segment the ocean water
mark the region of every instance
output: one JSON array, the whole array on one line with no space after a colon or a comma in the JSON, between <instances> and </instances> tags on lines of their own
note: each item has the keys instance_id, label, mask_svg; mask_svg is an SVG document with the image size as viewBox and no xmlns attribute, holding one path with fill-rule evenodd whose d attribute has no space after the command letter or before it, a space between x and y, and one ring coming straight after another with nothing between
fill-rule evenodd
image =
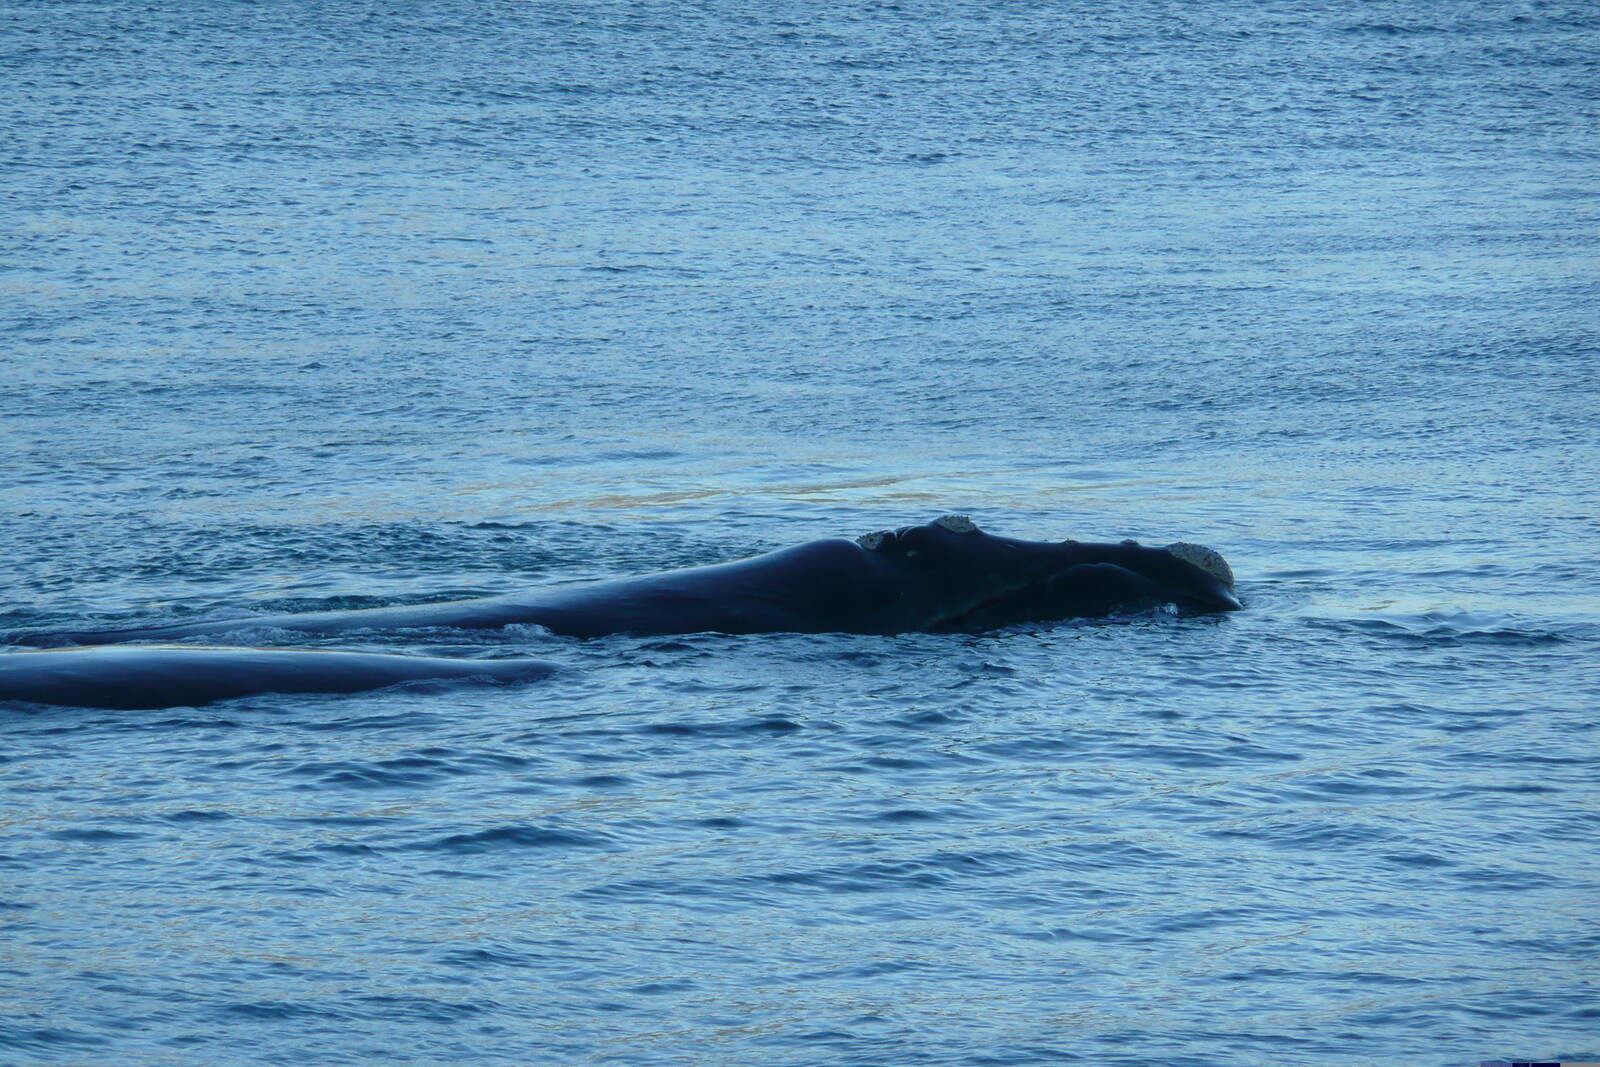
<instances>
[{"instance_id":1,"label":"ocean water","mask_svg":"<svg viewBox=\"0 0 1600 1067\"><path fill-rule=\"evenodd\" d=\"M269 697L152 713L0 708L0 1061L9 1064L1459 1064L1490 1058L1600 1059L1600 789L1595 772L1600 676L1600 182L1600 13L1589 2L795 3L8 0L0 26L0 631L415 602L704 563L961 512L1015 537L1205 542L1232 560L1247 610L1219 618L1138 617L973 635L557 639L537 630L360 634L325 645L466 655L533 654L565 665L553 680L502 689L419 686L345 697Z\"/></svg>"}]
</instances>

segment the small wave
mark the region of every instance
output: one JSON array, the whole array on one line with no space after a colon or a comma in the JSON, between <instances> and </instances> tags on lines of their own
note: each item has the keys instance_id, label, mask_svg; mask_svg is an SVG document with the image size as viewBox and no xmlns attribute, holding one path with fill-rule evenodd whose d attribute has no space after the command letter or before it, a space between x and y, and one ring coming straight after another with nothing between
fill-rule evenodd
<instances>
[{"instance_id":1,"label":"small wave","mask_svg":"<svg viewBox=\"0 0 1600 1067\"><path fill-rule=\"evenodd\" d=\"M100 829L69 829L54 832L48 835L54 839L64 841L96 844L135 840L147 836L141 833Z\"/></svg>"},{"instance_id":2,"label":"small wave","mask_svg":"<svg viewBox=\"0 0 1600 1067\"><path fill-rule=\"evenodd\" d=\"M472 833L454 834L413 846L413 850L468 854L535 849L610 848L614 843L605 835L591 832L587 833L559 828L522 825L511 825Z\"/></svg>"},{"instance_id":3,"label":"small wave","mask_svg":"<svg viewBox=\"0 0 1600 1067\"><path fill-rule=\"evenodd\" d=\"M798 732L805 727L787 718L773 716L732 722L714 723L673 722L648 724L640 729L642 733L664 736L681 737L728 737L750 735L784 735Z\"/></svg>"},{"instance_id":4,"label":"small wave","mask_svg":"<svg viewBox=\"0 0 1600 1067\"><path fill-rule=\"evenodd\" d=\"M367 763L345 762L300 765L292 768L286 773L316 779L301 788L318 790L329 787L353 789L380 789L420 787L451 777L469 773L440 760L413 758L403 758Z\"/></svg>"},{"instance_id":5,"label":"small wave","mask_svg":"<svg viewBox=\"0 0 1600 1067\"><path fill-rule=\"evenodd\" d=\"M1289 820L1268 822L1255 825L1233 825L1206 832L1207 836L1222 839L1245 840L1276 848L1286 848L1294 851L1360 849L1401 839L1398 833L1385 827L1352 823L1333 823L1314 821Z\"/></svg>"},{"instance_id":6,"label":"small wave","mask_svg":"<svg viewBox=\"0 0 1600 1067\"><path fill-rule=\"evenodd\" d=\"M570 784L589 789L615 789L624 788L635 784L635 780L625 775L613 774L594 774L571 779Z\"/></svg>"},{"instance_id":7,"label":"small wave","mask_svg":"<svg viewBox=\"0 0 1600 1067\"><path fill-rule=\"evenodd\" d=\"M868 817L870 821L895 825L937 822L945 821L952 817L947 813L914 808L901 808L872 815Z\"/></svg>"},{"instance_id":8,"label":"small wave","mask_svg":"<svg viewBox=\"0 0 1600 1067\"><path fill-rule=\"evenodd\" d=\"M54 1027L29 1027L0 1022L0 1049L9 1049L19 1052L41 1053L52 1055L66 1049L100 1048L110 1044L109 1039L96 1035Z\"/></svg>"},{"instance_id":9,"label":"small wave","mask_svg":"<svg viewBox=\"0 0 1600 1067\"><path fill-rule=\"evenodd\" d=\"M626 992L642 995L658 995L679 992L687 992L698 988L700 984L688 979L648 982L624 988Z\"/></svg>"},{"instance_id":10,"label":"small wave","mask_svg":"<svg viewBox=\"0 0 1600 1067\"><path fill-rule=\"evenodd\" d=\"M190 825L216 823L230 821L236 818L235 814L227 811L215 810L190 809L181 811L168 813L160 817L163 821L176 825Z\"/></svg>"},{"instance_id":11,"label":"small wave","mask_svg":"<svg viewBox=\"0 0 1600 1067\"><path fill-rule=\"evenodd\" d=\"M1054 943L1082 942L1092 944L1147 944L1153 939L1144 935L1135 935L1124 931L1100 927L1055 927L1044 929L1031 929L1004 925L997 930L1000 934L1021 940Z\"/></svg>"},{"instance_id":12,"label":"small wave","mask_svg":"<svg viewBox=\"0 0 1600 1067\"><path fill-rule=\"evenodd\" d=\"M1340 32L1348 34L1366 34L1384 36L1410 36L1444 32L1440 27L1424 25L1405 25L1383 22L1349 24L1340 28Z\"/></svg>"},{"instance_id":13,"label":"small wave","mask_svg":"<svg viewBox=\"0 0 1600 1067\"><path fill-rule=\"evenodd\" d=\"M430 997L406 995L372 995L355 998L352 1012L364 1018L418 1020L428 1022L456 1022L483 1014L490 1009L479 1004L445 1001Z\"/></svg>"},{"instance_id":14,"label":"small wave","mask_svg":"<svg viewBox=\"0 0 1600 1067\"><path fill-rule=\"evenodd\" d=\"M904 729L919 731L954 725L963 721L963 716L939 710L909 712L893 716L882 721L882 725L898 727Z\"/></svg>"},{"instance_id":15,"label":"small wave","mask_svg":"<svg viewBox=\"0 0 1600 1067\"><path fill-rule=\"evenodd\" d=\"M303 1003L280 1001L254 1001L225 1004L216 1010L226 1016L268 1020L288 1020L318 1018L331 1019L344 1019L349 1017L343 1013L329 1008Z\"/></svg>"},{"instance_id":16,"label":"small wave","mask_svg":"<svg viewBox=\"0 0 1600 1067\"><path fill-rule=\"evenodd\" d=\"M1382 862L1394 866L1410 868L1436 868L1457 866L1456 861L1428 852L1414 850L1404 852L1388 853L1379 857Z\"/></svg>"},{"instance_id":17,"label":"small wave","mask_svg":"<svg viewBox=\"0 0 1600 1067\"><path fill-rule=\"evenodd\" d=\"M444 953L437 961L447 966L471 969L483 969L491 967L525 967L533 964L537 961L526 954L502 948L501 949L480 948L454 950Z\"/></svg>"},{"instance_id":18,"label":"small wave","mask_svg":"<svg viewBox=\"0 0 1600 1067\"><path fill-rule=\"evenodd\" d=\"M1558 644L1581 639L1586 635L1581 628L1566 626L1559 629L1544 621L1529 619L1507 613L1456 611L1437 611L1402 615L1340 616L1306 619L1307 626L1340 632L1364 634L1401 643L1448 647L1481 645L1503 647L1527 647Z\"/></svg>"}]
</instances>

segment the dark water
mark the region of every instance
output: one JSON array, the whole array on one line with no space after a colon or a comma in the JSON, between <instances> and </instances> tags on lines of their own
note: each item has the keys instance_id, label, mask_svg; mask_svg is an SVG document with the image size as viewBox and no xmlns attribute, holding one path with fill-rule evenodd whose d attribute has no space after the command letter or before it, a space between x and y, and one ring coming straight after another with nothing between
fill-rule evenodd
<instances>
[{"instance_id":1,"label":"dark water","mask_svg":"<svg viewBox=\"0 0 1600 1067\"><path fill-rule=\"evenodd\" d=\"M329 644L459 654L530 652L570 668L553 681L506 689L417 688L351 697L277 697L143 714L12 707L0 720L0 1062L141 1065L444 1063L531 1064L1466 1063L1489 1057L1597 1059L1599 483L1600 12L1583 2L1056 4L25 2L0 4L0 630L391 603L662 569L966 511L1000 534L1212 543L1234 562L1248 611L1218 620L1154 616L978 636L555 639L539 632L372 634Z\"/></svg>"}]
</instances>

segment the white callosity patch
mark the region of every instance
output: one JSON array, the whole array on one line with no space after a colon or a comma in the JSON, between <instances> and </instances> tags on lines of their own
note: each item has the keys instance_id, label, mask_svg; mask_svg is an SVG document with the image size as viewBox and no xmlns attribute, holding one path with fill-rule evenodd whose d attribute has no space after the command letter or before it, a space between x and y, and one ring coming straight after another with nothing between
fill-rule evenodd
<instances>
[{"instance_id":1,"label":"white callosity patch","mask_svg":"<svg viewBox=\"0 0 1600 1067\"><path fill-rule=\"evenodd\" d=\"M932 524L957 533L977 532L979 527L966 515L947 514L935 519ZM864 549L871 551L876 549L895 536L892 531L881 531L862 535L856 538L857 543Z\"/></svg>"},{"instance_id":2,"label":"white callosity patch","mask_svg":"<svg viewBox=\"0 0 1600 1067\"><path fill-rule=\"evenodd\" d=\"M1231 592L1235 587L1235 579L1231 567L1220 553L1213 549L1192 543L1178 542L1166 546L1166 550L1172 555L1197 567L1221 581Z\"/></svg>"}]
</instances>

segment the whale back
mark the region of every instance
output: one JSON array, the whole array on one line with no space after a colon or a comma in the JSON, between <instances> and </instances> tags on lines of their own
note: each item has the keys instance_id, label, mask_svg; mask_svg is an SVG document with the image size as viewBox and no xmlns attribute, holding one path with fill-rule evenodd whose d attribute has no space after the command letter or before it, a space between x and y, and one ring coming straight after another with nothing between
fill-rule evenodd
<instances>
[{"instance_id":1,"label":"whale back","mask_svg":"<svg viewBox=\"0 0 1600 1067\"><path fill-rule=\"evenodd\" d=\"M127 710L191 706L268 693L351 693L411 682L472 679L500 683L547 677L558 669L552 663L526 658L487 660L304 649L182 646L109 645L83 648L0 653L0 701Z\"/></svg>"}]
</instances>

